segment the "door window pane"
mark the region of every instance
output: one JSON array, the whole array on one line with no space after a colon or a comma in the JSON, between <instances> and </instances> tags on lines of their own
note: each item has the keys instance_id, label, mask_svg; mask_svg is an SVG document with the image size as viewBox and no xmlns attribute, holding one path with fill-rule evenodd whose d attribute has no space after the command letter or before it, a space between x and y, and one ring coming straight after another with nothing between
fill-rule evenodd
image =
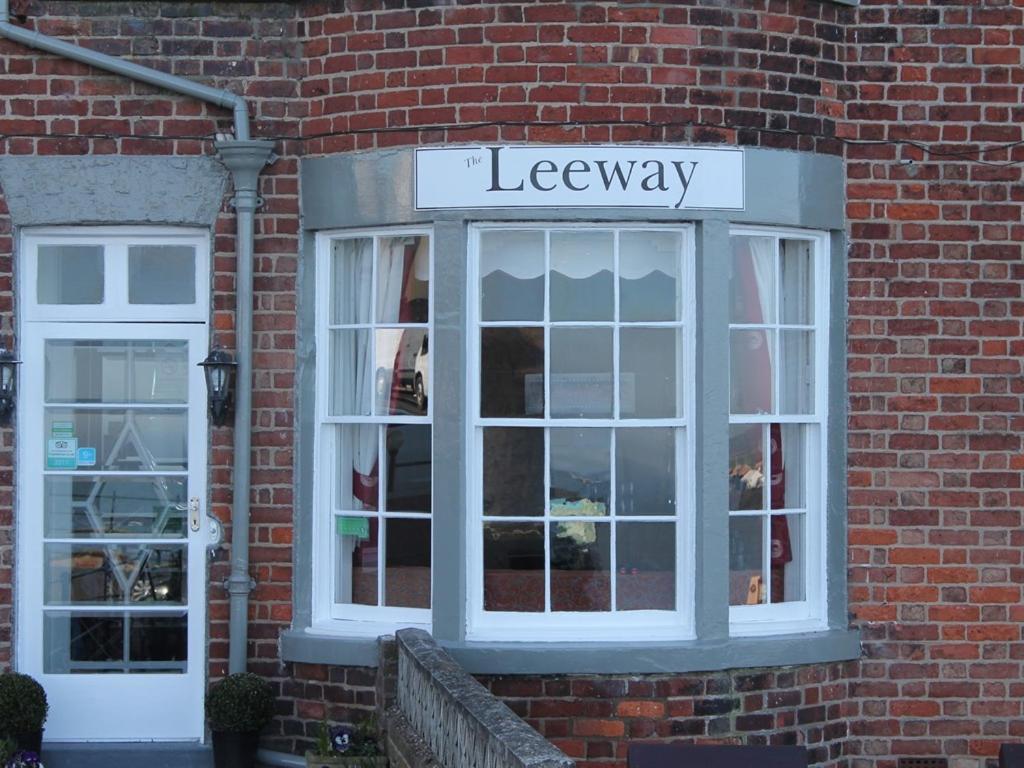
<instances>
[{"instance_id":1,"label":"door window pane","mask_svg":"<svg viewBox=\"0 0 1024 768\"><path fill-rule=\"evenodd\" d=\"M45 536L53 538L149 537L182 538L186 537L187 491L186 477L177 476L63 476L46 476L44 508Z\"/></svg>"},{"instance_id":2,"label":"door window pane","mask_svg":"<svg viewBox=\"0 0 1024 768\"><path fill-rule=\"evenodd\" d=\"M128 250L128 299L130 304L194 304L196 300L195 250L194 246L160 245L130 246Z\"/></svg>"},{"instance_id":3,"label":"door window pane","mask_svg":"<svg viewBox=\"0 0 1024 768\"><path fill-rule=\"evenodd\" d=\"M188 402L189 374L187 343L176 341L60 340L49 340L45 342L46 385L46 401L52 403L173 403L184 404Z\"/></svg>"},{"instance_id":4,"label":"door window pane","mask_svg":"<svg viewBox=\"0 0 1024 768\"><path fill-rule=\"evenodd\" d=\"M45 547L45 599L47 604L76 604L157 603L184 604L186 600L186 550L184 546L158 545L108 545L47 543Z\"/></svg>"},{"instance_id":5,"label":"door window pane","mask_svg":"<svg viewBox=\"0 0 1024 768\"><path fill-rule=\"evenodd\" d=\"M62 434L69 428L73 436L59 438L70 445L71 451L66 451L54 444L55 438L44 440L44 466L49 469L61 469L129 471L187 470L187 409L93 409L47 408L45 418L47 435ZM79 464L80 453L75 455L75 445L79 449L94 448L94 462Z\"/></svg>"},{"instance_id":6,"label":"door window pane","mask_svg":"<svg viewBox=\"0 0 1024 768\"><path fill-rule=\"evenodd\" d=\"M84 305L102 304L104 300L104 250L102 246L79 245L41 245L38 249L37 276L37 302L43 304Z\"/></svg>"}]
</instances>

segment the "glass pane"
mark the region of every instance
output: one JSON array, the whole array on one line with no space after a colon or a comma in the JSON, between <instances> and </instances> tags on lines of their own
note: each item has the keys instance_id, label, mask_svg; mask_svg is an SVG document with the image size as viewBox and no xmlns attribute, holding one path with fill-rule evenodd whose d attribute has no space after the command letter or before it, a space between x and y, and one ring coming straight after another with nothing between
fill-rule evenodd
<instances>
[{"instance_id":1,"label":"glass pane","mask_svg":"<svg viewBox=\"0 0 1024 768\"><path fill-rule=\"evenodd\" d=\"M101 304L104 299L104 252L102 246L79 245L45 245L38 248L37 291L37 301L41 304L64 304L68 305Z\"/></svg>"},{"instance_id":2,"label":"glass pane","mask_svg":"<svg viewBox=\"0 0 1024 768\"><path fill-rule=\"evenodd\" d=\"M73 469L123 471L187 470L187 410L137 409L95 409L47 408L45 418L46 439L44 448L47 469ZM82 452L91 448L93 452L85 457Z\"/></svg>"},{"instance_id":3,"label":"glass pane","mask_svg":"<svg viewBox=\"0 0 1024 768\"><path fill-rule=\"evenodd\" d=\"M801 514L775 515L771 517L771 596L770 601L774 603L803 601L806 597L806 579L804 549L804 532L805 516Z\"/></svg>"},{"instance_id":4,"label":"glass pane","mask_svg":"<svg viewBox=\"0 0 1024 768\"><path fill-rule=\"evenodd\" d=\"M84 604L147 603L151 602L184 604L186 597L186 549L181 546L66 544L45 544L46 567L45 599L47 604Z\"/></svg>"},{"instance_id":5,"label":"glass pane","mask_svg":"<svg viewBox=\"0 0 1024 768\"><path fill-rule=\"evenodd\" d=\"M430 608L431 572L431 525L429 520L403 519L386 519L385 593L384 605L397 607Z\"/></svg>"},{"instance_id":6,"label":"glass pane","mask_svg":"<svg viewBox=\"0 0 1024 768\"><path fill-rule=\"evenodd\" d=\"M806 489L805 468L808 454L806 450L807 426L795 424L771 424L769 429L771 454L770 463L772 475L770 499L772 509L806 509Z\"/></svg>"},{"instance_id":7,"label":"glass pane","mask_svg":"<svg viewBox=\"0 0 1024 768\"><path fill-rule=\"evenodd\" d=\"M377 309L378 321L382 323L427 323L429 315L429 279L430 271L428 238L421 236L380 237L379 244L377 282Z\"/></svg>"},{"instance_id":8,"label":"glass pane","mask_svg":"<svg viewBox=\"0 0 1024 768\"><path fill-rule=\"evenodd\" d=\"M614 260L614 238L611 232L576 231L572 232L553 232L550 237L551 256L550 309L550 320L555 321L575 320L579 321L610 320L614 319L614 291L613 282Z\"/></svg>"},{"instance_id":9,"label":"glass pane","mask_svg":"<svg viewBox=\"0 0 1024 768\"><path fill-rule=\"evenodd\" d=\"M551 611L593 612L611 610L610 559L610 524L584 521L572 521L551 524L550 556L551 562Z\"/></svg>"},{"instance_id":10,"label":"glass pane","mask_svg":"<svg viewBox=\"0 0 1024 768\"><path fill-rule=\"evenodd\" d=\"M773 351L774 331L750 330L732 330L730 334L730 392L731 414L759 414L772 412Z\"/></svg>"},{"instance_id":11,"label":"glass pane","mask_svg":"<svg viewBox=\"0 0 1024 768\"><path fill-rule=\"evenodd\" d=\"M195 250L194 246L169 245L147 245L143 246L130 246L128 250L128 299L130 304L194 304L196 300Z\"/></svg>"},{"instance_id":12,"label":"glass pane","mask_svg":"<svg viewBox=\"0 0 1024 768\"><path fill-rule=\"evenodd\" d=\"M610 494L610 481L611 429L550 429L550 488L549 497L552 516L605 516L609 514Z\"/></svg>"},{"instance_id":13,"label":"glass pane","mask_svg":"<svg viewBox=\"0 0 1024 768\"><path fill-rule=\"evenodd\" d=\"M612 381L612 328L552 328L550 361L551 369L551 416L566 418L611 418L613 398Z\"/></svg>"},{"instance_id":14,"label":"glass pane","mask_svg":"<svg viewBox=\"0 0 1024 768\"><path fill-rule=\"evenodd\" d=\"M681 235L677 232L647 231L625 231L620 233L619 254L619 281L620 320L624 322L639 321L670 321L679 319L679 289L678 276L681 247Z\"/></svg>"},{"instance_id":15,"label":"glass pane","mask_svg":"<svg viewBox=\"0 0 1024 768\"><path fill-rule=\"evenodd\" d=\"M48 402L113 403L188 403L189 372L187 342L179 341L48 340L45 344L45 397Z\"/></svg>"},{"instance_id":16,"label":"glass pane","mask_svg":"<svg viewBox=\"0 0 1024 768\"><path fill-rule=\"evenodd\" d=\"M544 430L536 428L510 428L500 427L483 429L483 514L491 516L540 516L544 514L544 459Z\"/></svg>"},{"instance_id":17,"label":"glass pane","mask_svg":"<svg viewBox=\"0 0 1024 768\"><path fill-rule=\"evenodd\" d=\"M185 671L187 658L187 616L155 616L151 615L134 615L130 617L130 653L129 658L133 665L132 671L166 672Z\"/></svg>"},{"instance_id":18,"label":"glass pane","mask_svg":"<svg viewBox=\"0 0 1024 768\"><path fill-rule=\"evenodd\" d=\"M675 525L670 523L628 523L618 525L616 532L617 573L616 580L616 610L675 610Z\"/></svg>"},{"instance_id":19,"label":"glass pane","mask_svg":"<svg viewBox=\"0 0 1024 768\"><path fill-rule=\"evenodd\" d=\"M775 323L775 240L769 237L732 236L732 268L730 276L730 322L738 324Z\"/></svg>"},{"instance_id":20,"label":"glass pane","mask_svg":"<svg viewBox=\"0 0 1024 768\"><path fill-rule=\"evenodd\" d=\"M759 516L745 517L730 517L730 605L751 605L766 602L767 588L764 578L764 528L767 518Z\"/></svg>"},{"instance_id":21,"label":"glass pane","mask_svg":"<svg viewBox=\"0 0 1024 768\"><path fill-rule=\"evenodd\" d=\"M45 612L44 617L44 672L51 674L117 672L126 672L124 657L124 614L86 615L68 612Z\"/></svg>"},{"instance_id":22,"label":"glass pane","mask_svg":"<svg viewBox=\"0 0 1024 768\"><path fill-rule=\"evenodd\" d=\"M620 515L674 515L676 511L675 441L674 430L667 428L645 428L641 429L616 429L616 512Z\"/></svg>"},{"instance_id":23,"label":"glass pane","mask_svg":"<svg viewBox=\"0 0 1024 768\"><path fill-rule=\"evenodd\" d=\"M764 479L765 464L764 459L764 436L765 426L761 424L734 424L729 427L729 510L756 510L765 508L764 491L765 484Z\"/></svg>"},{"instance_id":24,"label":"glass pane","mask_svg":"<svg viewBox=\"0 0 1024 768\"><path fill-rule=\"evenodd\" d=\"M187 486L185 477L89 477L64 475L45 477L44 509L45 535L52 538L142 537L184 538L186 534Z\"/></svg>"},{"instance_id":25,"label":"glass pane","mask_svg":"<svg viewBox=\"0 0 1024 768\"><path fill-rule=\"evenodd\" d=\"M482 232L480 243L480 308L482 321L542 321L544 317L544 233L537 231L504 230Z\"/></svg>"},{"instance_id":26,"label":"glass pane","mask_svg":"<svg viewBox=\"0 0 1024 768\"><path fill-rule=\"evenodd\" d=\"M544 333L542 328L482 328L481 336L481 417L542 417L544 410Z\"/></svg>"},{"instance_id":27,"label":"glass pane","mask_svg":"<svg viewBox=\"0 0 1024 768\"><path fill-rule=\"evenodd\" d=\"M791 414L810 414L814 412L814 333L809 331L780 331L780 337L782 365L778 367L781 378L779 390L780 398L780 413Z\"/></svg>"},{"instance_id":28,"label":"glass pane","mask_svg":"<svg viewBox=\"0 0 1024 768\"><path fill-rule=\"evenodd\" d=\"M670 418L683 415L683 395L681 383L684 378L677 378L677 360L681 355L680 330L673 328L647 328L625 327L620 330L620 414L622 418Z\"/></svg>"},{"instance_id":29,"label":"glass pane","mask_svg":"<svg viewBox=\"0 0 1024 768\"><path fill-rule=\"evenodd\" d=\"M544 524L540 523L485 523L483 527L484 577L484 611L543 612L545 607Z\"/></svg>"},{"instance_id":30,"label":"glass pane","mask_svg":"<svg viewBox=\"0 0 1024 768\"><path fill-rule=\"evenodd\" d=\"M375 413L379 415L427 415L427 398L430 376L428 330L420 328L407 329L375 329L375 343L376 370L375 379Z\"/></svg>"},{"instance_id":31,"label":"glass pane","mask_svg":"<svg viewBox=\"0 0 1024 768\"><path fill-rule=\"evenodd\" d=\"M337 494L337 510L365 511L370 510L377 511L378 505L379 465L378 444L380 427L375 424L361 424L357 425L338 425L337 430L337 441L336 450L338 473L336 480Z\"/></svg>"},{"instance_id":32,"label":"glass pane","mask_svg":"<svg viewBox=\"0 0 1024 768\"><path fill-rule=\"evenodd\" d=\"M431 513L431 426L418 425L390 425L386 426L385 450L387 459L385 497L385 510L392 512L416 512Z\"/></svg>"},{"instance_id":33,"label":"glass pane","mask_svg":"<svg viewBox=\"0 0 1024 768\"><path fill-rule=\"evenodd\" d=\"M374 367L371 346L371 332L367 330L331 330L330 335L331 349L330 386L331 390L330 415L371 415L373 400L387 397L390 390L392 360L387 362L387 368Z\"/></svg>"},{"instance_id":34,"label":"glass pane","mask_svg":"<svg viewBox=\"0 0 1024 768\"><path fill-rule=\"evenodd\" d=\"M378 558L379 520L375 517L335 516L337 556L338 561L335 599L336 603L377 606L378 602Z\"/></svg>"},{"instance_id":35,"label":"glass pane","mask_svg":"<svg viewBox=\"0 0 1024 768\"><path fill-rule=\"evenodd\" d=\"M369 324L371 320L373 249L372 238L354 238L334 241L333 246L331 285L330 324Z\"/></svg>"},{"instance_id":36,"label":"glass pane","mask_svg":"<svg viewBox=\"0 0 1024 768\"><path fill-rule=\"evenodd\" d=\"M789 324L812 324L814 320L814 265L812 255L813 244L809 241L799 240L781 240L781 305L782 323Z\"/></svg>"}]
</instances>

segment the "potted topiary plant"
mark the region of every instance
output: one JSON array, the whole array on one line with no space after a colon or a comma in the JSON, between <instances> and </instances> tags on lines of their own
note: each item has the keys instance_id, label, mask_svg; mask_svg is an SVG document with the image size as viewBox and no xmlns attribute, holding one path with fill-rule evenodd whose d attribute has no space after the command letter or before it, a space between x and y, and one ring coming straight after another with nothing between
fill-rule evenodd
<instances>
[{"instance_id":1,"label":"potted topiary plant","mask_svg":"<svg viewBox=\"0 0 1024 768\"><path fill-rule=\"evenodd\" d=\"M206 696L206 712L213 736L214 761L216 768L252 768L255 764L259 733L271 720L273 713L274 696L268 683L257 675L250 673L235 673L214 684Z\"/></svg>"},{"instance_id":2,"label":"potted topiary plant","mask_svg":"<svg viewBox=\"0 0 1024 768\"><path fill-rule=\"evenodd\" d=\"M41 685L29 675L12 672L0 674L0 738L7 738L14 742L17 751L39 753L41 749L42 735L48 711L48 705L45 692Z\"/></svg>"},{"instance_id":3,"label":"potted topiary plant","mask_svg":"<svg viewBox=\"0 0 1024 768\"><path fill-rule=\"evenodd\" d=\"M44 768L39 758L39 754L35 751L19 749L14 740L10 738L0 739L0 765L4 768Z\"/></svg>"},{"instance_id":4,"label":"potted topiary plant","mask_svg":"<svg viewBox=\"0 0 1024 768\"><path fill-rule=\"evenodd\" d=\"M372 717L362 721L354 728L347 726L331 727L325 717L320 725L315 749L307 751L305 755L307 768L388 768L388 758L382 754L377 742L375 722Z\"/></svg>"}]
</instances>

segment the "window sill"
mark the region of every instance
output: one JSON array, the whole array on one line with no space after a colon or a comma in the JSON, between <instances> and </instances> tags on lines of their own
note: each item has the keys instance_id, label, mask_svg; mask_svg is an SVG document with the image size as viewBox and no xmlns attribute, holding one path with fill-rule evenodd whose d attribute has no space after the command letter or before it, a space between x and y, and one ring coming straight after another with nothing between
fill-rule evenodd
<instances>
[{"instance_id":1,"label":"window sill","mask_svg":"<svg viewBox=\"0 0 1024 768\"><path fill-rule=\"evenodd\" d=\"M677 673L744 668L784 666L837 662L859 658L861 653L859 631L844 629L833 629L820 632L752 637L735 637L725 641L630 642L554 643L522 642L441 642L442 646L471 674L624 674ZM286 661L348 666L377 667L377 638L371 634L344 635L294 629L284 632L281 644L282 658Z\"/></svg>"}]
</instances>

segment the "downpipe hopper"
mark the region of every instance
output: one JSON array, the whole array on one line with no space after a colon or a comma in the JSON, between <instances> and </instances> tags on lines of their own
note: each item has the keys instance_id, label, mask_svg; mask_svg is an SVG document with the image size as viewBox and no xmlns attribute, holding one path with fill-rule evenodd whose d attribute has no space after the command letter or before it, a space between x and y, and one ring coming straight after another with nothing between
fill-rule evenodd
<instances>
[{"instance_id":1,"label":"downpipe hopper","mask_svg":"<svg viewBox=\"0 0 1024 768\"><path fill-rule=\"evenodd\" d=\"M258 194L258 177L263 168L274 160L274 142L259 140L217 140L214 145L221 160L231 173L235 192L232 203L236 210L255 211L264 202Z\"/></svg>"}]
</instances>

